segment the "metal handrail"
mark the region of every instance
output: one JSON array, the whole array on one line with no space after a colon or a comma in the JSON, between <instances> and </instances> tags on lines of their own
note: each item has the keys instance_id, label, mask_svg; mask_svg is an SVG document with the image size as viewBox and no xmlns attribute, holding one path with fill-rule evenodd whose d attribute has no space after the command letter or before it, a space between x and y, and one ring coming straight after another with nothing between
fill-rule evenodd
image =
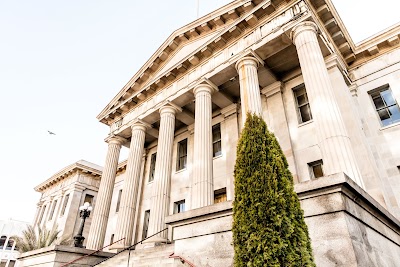
<instances>
[{"instance_id":1,"label":"metal handrail","mask_svg":"<svg viewBox=\"0 0 400 267\"><path fill-rule=\"evenodd\" d=\"M182 263L187 263L189 266L194 267L195 267L195 265L186 259L181 256L177 255L173 255L175 254L173 252L170 256L169 254L169 258L179 259Z\"/></svg>"},{"instance_id":2,"label":"metal handrail","mask_svg":"<svg viewBox=\"0 0 400 267\"><path fill-rule=\"evenodd\" d=\"M90 256L114 244L125 239L126 238L123 238L121 239L109 244L109 245L103 247L91 253L80 257L74 260L63 265L60 266L63 267L64 267L76 262L82 259Z\"/></svg>"},{"instance_id":3,"label":"metal handrail","mask_svg":"<svg viewBox=\"0 0 400 267\"><path fill-rule=\"evenodd\" d=\"M129 250L128 264L129 264L130 252L131 248L135 247L138 244L143 243L143 241L144 241L162 232L163 232L169 228L166 228L150 236L145 238L126 248L107 258L99 262L92 266L93 267L100 264L105 261L109 260L110 259L127 250Z\"/></svg>"}]
</instances>

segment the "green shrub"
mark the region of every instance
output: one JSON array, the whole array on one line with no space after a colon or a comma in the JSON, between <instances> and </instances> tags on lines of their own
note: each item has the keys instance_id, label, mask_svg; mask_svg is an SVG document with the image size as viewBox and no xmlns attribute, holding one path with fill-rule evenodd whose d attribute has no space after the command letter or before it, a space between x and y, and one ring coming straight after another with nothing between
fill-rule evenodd
<instances>
[{"instance_id":1,"label":"green shrub","mask_svg":"<svg viewBox=\"0 0 400 267\"><path fill-rule=\"evenodd\" d=\"M235 198L233 206L233 225L234 263L235 267L244 266L289 266L293 267L302 266L314 266L311 246L307 228L297 195L294 191L293 179L288 167L286 159L274 135L268 131L267 126L263 119L249 113L237 147L237 156L234 174L235 178Z\"/></svg>"}]
</instances>

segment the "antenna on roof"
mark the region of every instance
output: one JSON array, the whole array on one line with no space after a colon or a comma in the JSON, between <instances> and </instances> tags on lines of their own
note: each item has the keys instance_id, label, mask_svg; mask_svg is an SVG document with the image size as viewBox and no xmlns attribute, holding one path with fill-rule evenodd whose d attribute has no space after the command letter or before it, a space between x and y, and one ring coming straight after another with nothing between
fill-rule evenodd
<instances>
[{"instance_id":1,"label":"antenna on roof","mask_svg":"<svg viewBox=\"0 0 400 267\"><path fill-rule=\"evenodd\" d=\"M196 13L198 19L199 17L199 0L196 0Z\"/></svg>"}]
</instances>

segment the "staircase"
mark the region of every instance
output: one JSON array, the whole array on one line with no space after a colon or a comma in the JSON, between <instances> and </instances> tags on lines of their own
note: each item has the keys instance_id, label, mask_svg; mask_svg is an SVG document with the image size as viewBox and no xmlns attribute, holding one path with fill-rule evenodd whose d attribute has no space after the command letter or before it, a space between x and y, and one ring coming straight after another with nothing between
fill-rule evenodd
<instances>
[{"instance_id":1,"label":"staircase","mask_svg":"<svg viewBox=\"0 0 400 267\"><path fill-rule=\"evenodd\" d=\"M129 256L129 251L125 251L95 266L101 267L162 267L167 267L190 266L183 263L179 259L169 258L169 257L174 251L174 244L167 244L148 248L135 250L131 250L130 257ZM128 265L128 257L129 257L129 266Z\"/></svg>"}]
</instances>

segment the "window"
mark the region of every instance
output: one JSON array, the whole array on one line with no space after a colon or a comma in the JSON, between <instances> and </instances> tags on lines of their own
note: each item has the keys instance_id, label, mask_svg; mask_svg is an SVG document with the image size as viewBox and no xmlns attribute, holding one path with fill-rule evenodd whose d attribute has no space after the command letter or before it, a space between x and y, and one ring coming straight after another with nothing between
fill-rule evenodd
<instances>
[{"instance_id":1,"label":"window","mask_svg":"<svg viewBox=\"0 0 400 267\"><path fill-rule=\"evenodd\" d=\"M323 169L323 165L322 160L319 160L314 162L308 163L310 171L311 179L315 179L324 176Z\"/></svg>"},{"instance_id":2,"label":"window","mask_svg":"<svg viewBox=\"0 0 400 267\"><path fill-rule=\"evenodd\" d=\"M122 188L120 191L119 189L117 203L116 208L116 212L119 212L120 204L122 193Z\"/></svg>"},{"instance_id":3,"label":"window","mask_svg":"<svg viewBox=\"0 0 400 267\"><path fill-rule=\"evenodd\" d=\"M69 194L68 194L64 197L64 201L61 213L61 217L62 216L66 213L65 212L68 202L69 198Z\"/></svg>"},{"instance_id":4,"label":"window","mask_svg":"<svg viewBox=\"0 0 400 267\"><path fill-rule=\"evenodd\" d=\"M214 191L214 204L227 201L226 188L224 188Z\"/></svg>"},{"instance_id":5,"label":"window","mask_svg":"<svg viewBox=\"0 0 400 267\"><path fill-rule=\"evenodd\" d=\"M213 151L213 157L215 157L221 155L221 133L220 124L217 124L212 127Z\"/></svg>"},{"instance_id":6,"label":"window","mask_svg":"<svg viewBox=\"0 0 400 267\"><path fill-rule=\"evenodd\" d=\"M304 84L298 86L293 89L295 95L298 112L299 120L300 123L303 123L312 120L312 115L306 90Z\"/></svg>"},{"instance_id":7,"label":"window","mask_svg":"<svg viewBox=\"0 0 400 267\"><path fill-rule=\"evenodd\" d=\"M186 168L187 162L187 139L184 139L178 143L178 147L177 164L177 171L181 170Z\"/></svg>"},{"instance_id":8,"label":"window","mask_svg":"<svg viewBox=\"0 0 400 267\"><path fill-rule=\"evenodd\" d=\"M84 200L83 204L84 203L88 202L88 203L92 205L90 206L94 206L91 204L93 204L93 200L94 196L89 194L86 194Z\"/></svg>"},{"instance_id":9,"label":"window","mask_svg":"<svg viewBox=\"0 0 400 267\"><path fill-rule=\"evenodd\" d=\"M6 250L12 250L12 248L14 244L14 240L10 239L9 238L6 248Z\"/></svg>"},{"instance_id":10,"label":"window","mask_svg":"<svg viewBox=\"0 0 400 267\"><path fill-rule=\"evenodd\" d=\"M150 212L150 210L146 210L144 216L143 230L142 235L142 239L145 239L147 236L149 224Z\"/></svg>"},{"instance_id":11,"label":"window","mask_svg":"<svg viewBox=\"0 0 400 267\"><path fill-rule=\"evenodd\" d=\"M4 249L3 248L7 239L7 236L1 236L0 241L0 249Z\"/></svg>"},{"instance_id":12,"label":"window","mask_svg":"<svg viewBox=\"0 0 400 267\"><path fill-rule=\"evenodd\" d=\"M185 211L185 200L180 200L182 201L175 202L174 205L174 214L179 213L181 213Z\"/></svg>"},{"instance_id":13,"label":"window","mask_svg":"<svg viewBox=\"0 0 400 267\"><path fill-rule=\"evenodd\" d=\"M156 161L156 153L153 153L151 156L150 170L149 173L149 179L148 181L150 182L154 180L155 169Z\"/></svg>"},{"instance_id":14,"label":"window","mask_svg":"<svg viewBox=\"0 0 400 267\"><path fill-rule=\"evenodd\" d=\"M110 239L110 243L111 245L114 241L114 234L112 234Z\"/></svg>"},{"instance_id":15,"label":"window","mask_svg":"<svg viewBox=\"0 0 400 267\"><path fill-rule=\"evenodd\" d=\"M52 220L54 213L58 200L55 200L53 203L53 204L48 220L51 221Z\"/></svg>"},{"instance_id":16,"label":"window","mask_svg":"<svg viewBox=\"0 0 400 267\"><path fill-rule=\"evenodd\" d=\"M389 87L390 86L386 86L381 89L372 93L371 94L375 107L376 111L380 118L383 127L400 121L400 112L399 107L395 100Z\"/></svg>"}]
</instances>

